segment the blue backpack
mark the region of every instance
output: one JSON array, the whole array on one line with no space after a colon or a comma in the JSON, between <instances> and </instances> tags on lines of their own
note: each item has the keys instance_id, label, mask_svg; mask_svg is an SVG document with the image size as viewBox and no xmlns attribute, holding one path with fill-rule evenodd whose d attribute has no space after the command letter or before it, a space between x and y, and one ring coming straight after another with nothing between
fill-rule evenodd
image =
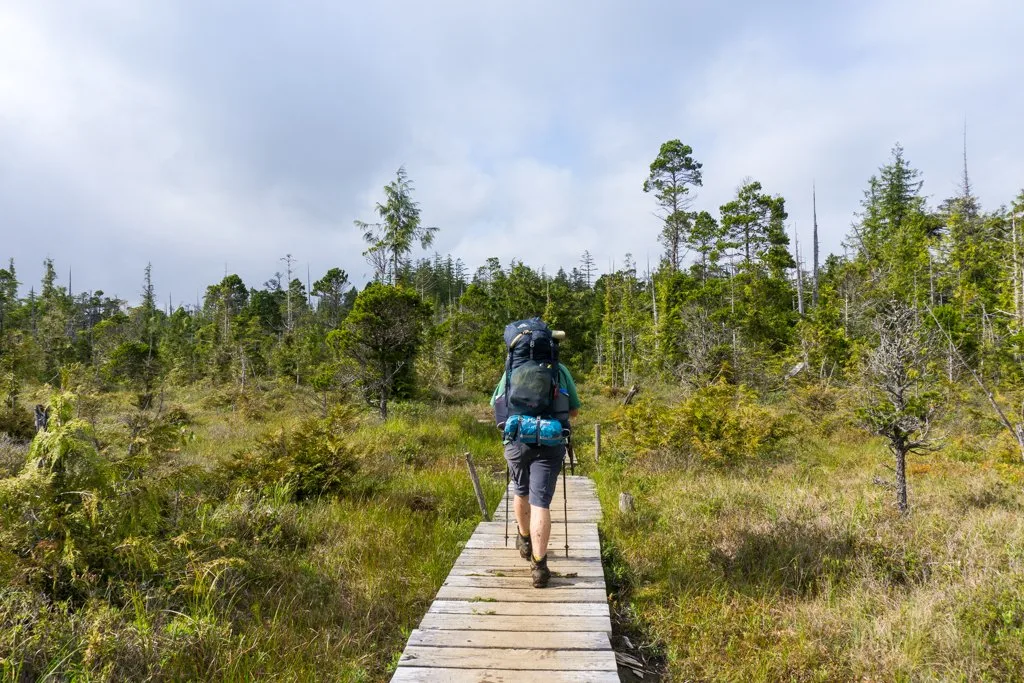
<instances>
[{"instance_id":1,"label":"blue backpack","mask_svg":"<svg viewBox=\"0 0 1024 683\"><path fill-rule=\"evenodd\" d=\"M559 387L558 343L547 324L537 317L512 323L505 328L504 337L507 350L504 393L494 402L496 424L505 431L505 441L519 440L540 445L555 445L562 442L561 431L568 429L568 401ZM545 426L544 422L557 422L557 428L553 423Z\"/></svg>"}]
</instances>

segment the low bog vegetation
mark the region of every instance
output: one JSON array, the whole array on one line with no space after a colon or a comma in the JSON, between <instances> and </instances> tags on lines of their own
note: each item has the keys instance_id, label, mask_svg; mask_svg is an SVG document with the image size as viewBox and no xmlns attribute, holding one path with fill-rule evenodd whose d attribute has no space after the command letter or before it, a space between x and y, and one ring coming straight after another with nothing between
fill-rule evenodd
<instances>
[{"instance_id":1,"label":"low bog vegetation","mask_svg":"<svg viewBox=\"0 0 1024 683\"><path fill-rule=\"evenodd\" d=\"M499 499L503 466L496 437L479 405L444 408L424 403L396 403L387 420L344 404L324 411L321 398L276 383L242 392L193 387L157 398L149 410L139 410L132 394L42 390L25 398L52 406L50 430L30 443L12 436L0 438L0 666L3 680L385 680L479 518L461 453L472 452L492 506ZM885 445L858 426L854 402L843 390L797 385L769 397L734 385L716 384L683 394L652 394L627 409L590 395L575 439L582 469L597 480L605 512L602 540L614 611L635 646L665 667L671 680L1014 680L1024 677L1024 497L1020 492L1024 468L977 396L957 394L964 407L943 422L943 450L909 462L911 515L895 510ZM606 425L602 462L592 463L591 421ZM622 490L636 497L633 512L617 508Z\"/></svg>"},{"instance_id":2,"label":"low bog vegetation","mask_svg":"<svg viewBox=\"0 0 1024 683\"><path fill-rule=\"evenodd\" d=\"M124 409L134 399L111 394L94 400L69 393L53 393L50 428L28 446L9 436L0 441L0 669L3 680L340 680L385 680L409 632L422 616L480 516L460 454L472 450L482 470L495 469L500 456L491 433L458 408L420 413L400 410L384 425L342 405L322 417L309 417L312 398L270 387L222 400L206 392L180 393L161 410ZM484 478L489 499L497 501L500 485L497 479Z\"/></svg>"},{"instance_id":3,"label":"low bog vegetation","mask_svg":"<svg viewBox=\"0 0 1024 683\"><path fill-rule=\"evenodd\" d=\"M756 403L741 390L710 387L672 404L645 403L623 412L607 438L606 455L595 474L606 515L603 530L606 565L618 590L613 604L654 654L663 659L672 680L1018 680L1024 677L1024 525L1021 521L1023 466L1013 458L1014 449L985 412L982 397L966 396L964 409L941 425L946 449L912 459L908 468L912 513L906 517L895 510L886 446L860 429L843 393L815 388L794 389L774 404ZM616 502L620 491L629 491L636 499L634 512L621 513Z\"/></svg>"},{"instance_id":4,"label":"low bog vegetation","mask_svg":"<svg viewBox=\"0 0 1024 683\"><path fill-rule=\"evenodd\" d=\"M727 465L772 454L788 432L787 423L772 411L759 404L754 393L743 386L734 386L721 382L697 390L679 400L644 398L626 410L621 423L621 433L633 453L643 457L654 457L681 464Z\"/></svg>"}]
</instances>

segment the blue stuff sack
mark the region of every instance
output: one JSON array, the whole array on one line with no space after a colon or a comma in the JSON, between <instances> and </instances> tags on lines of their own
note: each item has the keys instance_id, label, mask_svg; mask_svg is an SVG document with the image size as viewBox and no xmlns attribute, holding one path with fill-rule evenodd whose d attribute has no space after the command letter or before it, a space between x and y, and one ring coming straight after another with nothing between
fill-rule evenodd
<instances>
[{"instance_id":1,"label":"blue stuff sack","mask_svg":"<svg viewBox=\"0 0 1024 683\"><path fill-rule=\"evenodd\" d=\"M511 415L505 423L503 443L509 443L515 441L529 445L540 446L559 446L565 443L563 427L560 421L551 419L538 418L524 415Z\"/></svg>"}]
</instances>

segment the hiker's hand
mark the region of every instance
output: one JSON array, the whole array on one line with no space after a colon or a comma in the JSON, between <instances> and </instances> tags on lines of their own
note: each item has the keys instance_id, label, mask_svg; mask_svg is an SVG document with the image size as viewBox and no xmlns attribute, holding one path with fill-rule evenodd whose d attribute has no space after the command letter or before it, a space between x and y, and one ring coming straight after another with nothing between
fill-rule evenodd
<instances>
[{"instance_id":1,"label":"hiker's hand","mask_svg":"<svg viewBox=\"0 0 1024 683\"><path fill-rule=\"evenodd\" d=\"M575 419L578 415L579 411L578 409L573 409L569 411L569 416L571 419Z\"/></svg>"}]
</instances>

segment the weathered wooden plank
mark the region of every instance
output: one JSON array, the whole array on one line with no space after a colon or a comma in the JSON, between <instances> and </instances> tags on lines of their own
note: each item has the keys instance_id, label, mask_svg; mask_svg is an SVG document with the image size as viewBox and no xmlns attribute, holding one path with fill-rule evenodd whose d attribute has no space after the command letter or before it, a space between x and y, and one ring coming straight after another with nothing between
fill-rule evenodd
<instances>
[{"instance_id":1,"label":"weathered wooden plank","mask_svg":"<svg viewBox=\"0 0 1024 683\"><path fill-rule=\"evenodd\" d=\"M461 567L475 566L512 567L529 566L529 561L521 558L517 552L505 553L503 548L493 549L471 549L463 549L463 553L454 566ZM548 562L553 572L555 565L574 565L601 566L601 560L600 553L594 550L577 549L577 552L571 552L569 558L565 557L564 548L553 548L549 546L548 553Z\"/></svg>"},{"instance_id":2,"label":"weathered wooden plank","mask_svg":"<svg viewBox=\"0 0 1024 683\"><path fill-rule=\"evenodd\" d=\"M480 588L449 586L442 586L435 599L442 600L463 600L485 602L497 601L522 602L606 602L607 595L604 589L572 589L560 588L556 586L543 589L525 588L521 589L511 588L496 589L492 588Z\"/></svg>"},{"instance_id":3,"label":"weathered wooden plank","mask_svg":"<svg viewBox=\"0 0 1024 683\"><path fill-rule=\"evenodd\" d=\"M497 631L519 632L526 630L537 632L558 632L569 630L580 632L589 631L611 633L611 622L609 616L583 616L561 615L546 616L470 614L449 614L432 612L425 615L418 627L422 629ZM514 638L514 634L509 634L510 639Z\"/></svg>"},{"instance_id":4,"label":"weathered wooden plank","mask_svg":"<svg viewBox=\"0 0 1024 683\"><path fill-rule=\"evenodd\" d=\"M465 543L465 548L474 549L480 549L497 548L502 549L506 548L503 538L492 536L473 537ZM601 546L599 541L595 540L577 540L570 538L568 541L570 548L599 550ZM553 547L560 547L553 543L549 543L549 550ZM562 546L564 547L565 541L563 537Z\"/></svg>"},{"instance_id":5,"label":"weathered wooden plank","mask_svg":"<svg viewBox=\"0 0 1024 683\"><path fill-rule=\"evenodd\" d=\"M570 541L575 540L579 541L598 542L600 537L595 528L592 532L587 532L569 533L568 537ZM495 533L489 531L485 532L477 532L472 535L470 539L479 539L496 540L504 542L505 536L503 532ZM558 530L552 529L548 539L553 539L557 538L563 540L567 537L563 530L559 529ZM514 547L517 532L513 527L508 536L509 544ZM592 523L590 526L595 527Z\"/></svg>"},{"instance_id":6,"label":"weathered wooden plank","mask_svg":"<svg viewBox=\"0 0 1024 683\"><path fill-rule=\"evenodd\" d=\"M560 510L552 510L551 517L553 523L566 521L580 523L598 523L601 519L601 512L596 510L590 511L582 511L569 510L568 513L564 513ZM493 516L494 521L504 522L504 511L502 510ZM510 527L515 521L515 515L510 511L509 516Z\"/></svg>"},{"instance_id":7,"label":"weathered wooden plank","mask_svg":"<svg viewBox=\"0 0 1024 683\"><path fill-rule=\"evenodd\" d=\"M427 668L399 666L392 680L396 683L432 683L436 682L469 683L618 683L619 679L617 672L605 671L539 671L533 672L529 671L481 669Z\"/></svg>"},{"instance_id":8,"label":"weathered wooden plank","mask_svg":"<svg viewBox=\"0 0 1024 683\"><path fill-rule=\"evenodd\" d=\"M579 485L570 483L566 490L569 497L591 498L596 499L598 498L595 487ZM562 498L562 489L560 480L555 490L554 494L558 496L559 500ZM514 490L510 488L508 494L510 498L514 498L516 494ZM504 502L505 496L502 496L501 501Z\"/></svg>"},{"instance_id":9,"label":"weathered wooden plank","mask_svg":"<svg viewBox=\"0 0 1024 683\"><path fill-rule=\"evenodd\" d=\"M610 650L597 651L589 650L548 650L517 648L499 649L495 648L427 647L408 645L399 662L399 666L461 668L488 668L512 670L545 671L617 671L614 653Z\"/></svg>"},{"instance_id":10,"label":"weathered wooden plank","mask_svg":"<svg viewBox=\"0 0 1024 683\"><path fill-rule=\"evenodd\" d=\"M548 509L552 512L567 508L572 509L573 507L594 508L599 506L599 502L595 499L589 500L580 497L585 494L576 494L570 493L567 501L562 498L560 491L557 498L553 498ZM497 511L504 513L504 499L502 499ZM513 509L513 505L510 501L509 510L511 514Z\"/></svg>"},{"instance_id":11,"label":"weathered wooden plank","mask_svg":"<svg viewBox=\"0 0 1024 683\"><path fill-rule=\"evenodd\" d=\"M532 578L528 576L449 576L442 585L484 588L532 588ZM552 576L548 587L570 588L572 589L589 588L605 589L603 577L588 577L590 578Z\"/></svg>"},{"instance_id":12,"label":"weathered wooden plank","mask_svg":"<svg viewBox=\"0 0 1024 683\"><path fill-rule=\"evenodd\" d=\"M611 650L611 645L607 634L603 632L587 631L570 631L550 632L520 631L513 633L497 631L476 631L439 629L425 630L416 629L412 633L408 641L408 646L421 647L451 647L501 649L515 648L520 649L555 650Z\"/></svg>"},{"instance_id":13,"label":"weathered wooden plank","mask_svg":"<svg viewBox=\"0 0 1024 683\"><path fill-rule=\"evenodd\" d=\"M597 531L595 523L591 522L583 523L574 522L569 526L588 526L592 529L589 531L573 531L571 527L568 536L573 539L577 537L595 540L600 540L600 535ZM487 529L475 532L472 537L481 537L483 536L504 539L505 535L504 531ZM559 524L559 528L552 527L550 534L551 538L562 538L566 535L564 530ZM517 529L514 523L510 523L508 536L510 544L514 544L517 532Z\"/></svg>"},{"instance_id":14,"label":"weathered wooden plank","mask_svg":"<svg viewBox=\"0 0 1024 683\"><path fill-rule=\"evenodd\" d=\"M610 613L607 603L525 603L507 602L487 603L463 601L441 601L433 602L427 613L478 614L539 617L546 616L573 616L584 617L595 616L608 617ZM585 629L570 629L574 630L587 630Z\"/></svg>"},{"instance_id":15,"label":"weathered wooden plank","mask_svg":"<svg viewBox=\"0 0 1024 683\"><path fill-rule=\"evenodd\" d=\"M552 515L558 512L578 510L582 510L589 511L594 510L598 511L601 509L599 504L595 500L593 503L576 501L563 505L561 498L553 501L548 509ZM505 511L503 505L494 513L503 515ZM514 510L510 504L509 509L509 516L514 518Z\"/></svg>"},{"instance_id":16,"label":"weathered wooden plank","mask_svg":"<svg viewBox=\"0 0 1024 683\"><path fill-rule=\"evenodd\" d=\"M596 525L601 521L602 515L601 511L589 510L570 510L566 513L560 510L551 514L552 525L552 533L556 531L555 526L562 526L567 522L571 524L585 524ZM510 512L509 523L509 535L514 538L517 521L515 515ZM494 514L494 519L504 525L504 511ZM557 531L564 533L564 528Z\"/></svg>"},{"instance_id":17,"label":"weathered wooden plank","mask_svg":"<svg viewBox=\"0 0 1024 683\"><path fill-rule=\"evenodd\" d=\"M499 548L465 548L462 557L467 563L481 564L480 559L486 564L506 563L513 566L521 562L527 563L514 548L497 547ZM596 549L580 548L573 548L570 544L570 552L569 557L565 557L564 548L549 547L547 555L550 566L562 563L567 563L585 559L601 561L600 551Z\"/></svg>"},{"instance_id":18,"label":"weathered wooden plank","mask_svg":"<svg viewBox=\"0 0 1024 683\"><path fill-rule=\"evenodd\" d=\"M599 500L594 490L584 487L575 487L570 485L564 498L575 500L594 501ZM561 485L554 490L552 501L552 506L556 501L560 504L563 499ZM509 491L511 501L516 497L515 491ZM505 495L501 497L500 501L504 504Z\"/></svg>"},{"instance_id":19,"label":"weathered wooden plank","mask_svg":"<svg viewBox=\"0 0 1024 683\"><path fill-rule=\"evenodd\" d=\"M570 485L567 491L565 498L569 498L570 500L593 501L599 500L594 490L586 487L577 487ZM556 500L561 504L563 498L560 484L553 493L558 496L557 500L553 496L552 506ZM510 500L514 500L516 496L515 491L509 491ZM504 503L505 495L501 499L502 504Z\"/></svg>"},{"instance_id":20,"label":"weathered wooden plank","mask_svg":"<svg viewBox=\"0 0 1024 683\"><path fill-rule=\"evenodd\" d=\"M505 537L501 534L474 534L467 543L471 541L476 542L498 543L498 547L505 548L503 547L515 548L515 542L516 536L514 531L509 537L506 545ZM568 541L571 543L575 542L582 543L599 543L600 539L596 534L578 535L569 534ZM557 541L559 545L564 545L567 537L561 534L553 534L549 537L548 546L554 545Z\"/></svg>"},{"instance_id":21,"label":"weathered wooden plank","mask_svg":"<svg viewBox=\"0 0 1024 683\"><path fill-rule=\"evenodd\" d=\"M466 576L470 577L493 576L532 576L528 562L521 561L521 563L504 565L455 565L448 576ZM592 577L596 578L604 576L603 568L598 564L582 564L582 560L577 564L559 564L556 568L554 563L549 562L549 567L552 572L552 576L579 577Z\"/></svg>"},{"instance_id":22,"label":"weathered wooden plank","mask_svg":"<svg viewBox=\"0 0 1024 683\"><path fill-rule=\"evenodd\" d=\"M568 501L564 501L559 491L557 498L553 498L548 509L552 512L566 508L579 507L594 508L599 506L599 502L595 499L589 500L582 498L582 494L576 494L570 493ZM497 507L496 512L504 513L504 498ZM509 510L511 515L514 506L510 498Z\"/></svg>"},{"instance_id":23,"label":"weathered wooden plank","mask_svg":"<svg viewBox=\"0 0 1024 683\"><path fill-rule=\"evenodd\" d=\"M507 558L526 562L521 557L518 550L510 543L507 549L504 545L493 548L464 548L463 555L471 557L475 556L484 557ZM600 559L600 551L592 548L579 548L578 557L585 557L595 559ZM564 561L566 559L563 552L559 559ZM549 553L554 549L549 543Z\"/></svg>"},{"instance_id":24,"label":"weathered wooden plank","mask_svg":"<svg viewBox=\"0 0 1024 683\"><path fill-rule=\"evenodd\" d=\"M490 533L503 535L505 526L504 522L480 522L474 533ZM570 535L580 533L592 533L597 531L592 523L570 523L568 526ZM552 528L552 533L561 533L565 530ZM511 534L515 533L515 526L510 524L509 529Z\"/></svg>"},{"instance_id":25,"label":"weathered wooden plank","mask_svg":"<svg viewBox=\"0 0 1024 683\"><path fill-rule=\"evenodd\" d=\"M601 538L594 523L573 523L568 533L568 537L582 537L596 540ZM493 529L489 528L476 530L471 537L485 536L499 538L504 538L506 532L500 527ZM561 537L566 535L565 529L553 526L549 533L553 537L557 536ZM510 524L508 534L510 539L514 540L518 530L514 524Z\"/></svg>"}]
</instances>

